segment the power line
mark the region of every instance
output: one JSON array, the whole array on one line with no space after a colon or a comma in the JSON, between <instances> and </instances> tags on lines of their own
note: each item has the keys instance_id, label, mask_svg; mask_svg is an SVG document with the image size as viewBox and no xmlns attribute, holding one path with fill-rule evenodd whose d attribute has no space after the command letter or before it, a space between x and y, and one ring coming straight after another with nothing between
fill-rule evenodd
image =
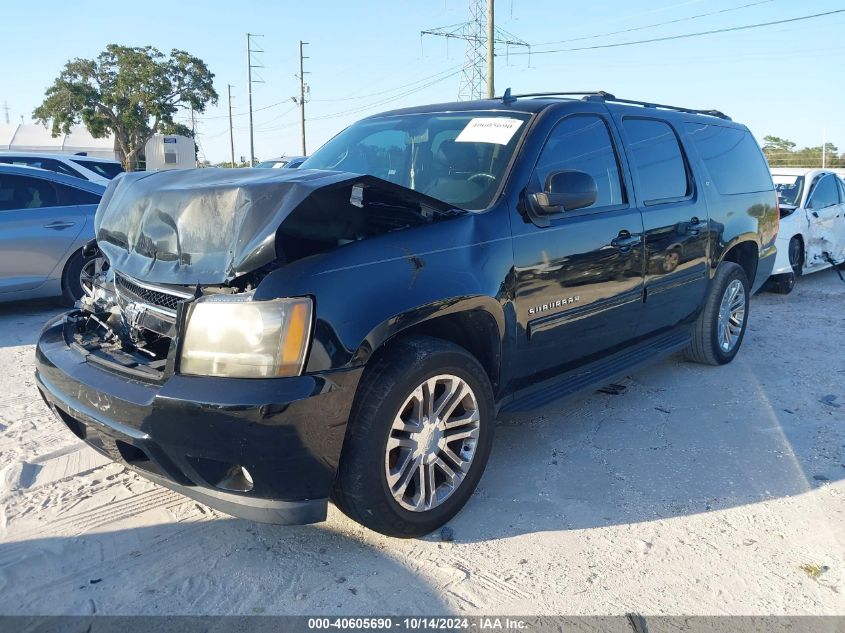
<instances>
[{"instance_id":1,"label":"power line","mask_svg":"<svg viewBox=\"0 0 845 633\"><path fill-rule=\"evenodd\" d=\"M531 51L531 55L559 53L612 48L667 41L677 40L701 36L740 31L802 21L835 14L845 13L845 8L831 11L768 22L745 25L677 35L618 43L558 49L543 51ZM515 52L511 55L522 55L530 53Z\"/></svg>"},{"instance_id":2,"label":"power line","mask_svg":"<svg viewBox=\"0 0 845 633\"><path fill-rule=\"evenodd\" d=\"M615 31L580 37L534 44L533 46L545 46L553 44L557 44L581 41L639 31L703 18L735 11L773 2L775 0L757 0L759 1L746 4L736 7L728 8L695 15L652 24Z\"/></svg>"},{"instance_id":3,"label":"power line","mask_svg":"<svg viewBox=\"0 0 845 633\"><path fill-rule=\"evenodd\" d=\"M407 84L376 92L363 95L331 99L311 99L311 101L318 102L339 102L357 100L379 96L407 88L428 81L446 73L450 73L456 71L463 66L457 65L429 76L421 78Z\"/></svg>"}]
</instances>

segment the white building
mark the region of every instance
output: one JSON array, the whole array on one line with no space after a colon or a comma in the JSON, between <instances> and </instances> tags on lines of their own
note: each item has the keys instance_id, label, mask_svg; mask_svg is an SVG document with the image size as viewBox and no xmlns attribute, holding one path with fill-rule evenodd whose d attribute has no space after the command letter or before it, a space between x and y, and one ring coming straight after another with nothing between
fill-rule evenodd
<instances>
[{"instance_id":1,"label":"white building","mask_svg":"<svg viewBox=\"0 0 845 633\"><path fill-rule=\"evenodd\" d=\"M185 136L155 134L145 145L146 169L148 171L192 168L196 168L196 150L194 140Z\"/></svg>"},{"instance_id":2,"label":"white building","mask_svg":"<svg viewBox=\"0 0 845 633\"><path fill-rule=\"evenodd\" d=\"M113 135L97 139L92 136L84 125L78 125L72 126L70 134L61 134L57 137L53 137L49 128L35 124L0 124L0 150L6 150L24 152L78 154L83 153L89 156L116 160L120 160L115 148L115 140Z\"/></svg>"}]
</instances>

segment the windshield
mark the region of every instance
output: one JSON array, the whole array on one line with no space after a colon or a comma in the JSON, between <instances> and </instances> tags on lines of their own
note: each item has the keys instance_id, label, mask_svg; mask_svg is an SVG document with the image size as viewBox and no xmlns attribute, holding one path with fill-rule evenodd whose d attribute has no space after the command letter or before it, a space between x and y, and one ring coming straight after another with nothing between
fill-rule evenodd
<instances>
[{"instance_id":1,"label":"windshield","mask_svg":"<svg viewBox=\"0 0 845 633\"><path fill-rule=\"evenodd\" d=\"M94 161L77 159L73 158L71 161L97 174L102 177L109 179L113 179L118 175L123 172L122 166L118 163Z\"/></svg>"},{"instance_id":2,"label":"windshield","mask_svg":"<svg viewBox=\"0 0 845 633\"><path fill-rule=\"evenodd\" d=\"M287 163L287 161L281 160L270 160L266 161L260 162L254 166L257 168L279 168L284 167Z\"/></svg>"},{"instance_id":3,"label":"windshield","mask_svg":"<svg viewBox=\"0 0 845 633\"><path fill-rule=\"evenodd\" d=\"M779 199L779 203L782 205L797 207L800 203L804 185L804 176L777 175L773 175L773 178Z\"/></svg>"},{"instance_id":4,"label":"windshield","mask_svg":"<svg viewBox=\"0 0 845 633\"><path fill-rule=\"evenodd\" d=\"M354 124L329 141L302 164L301 169L337 170L371 175L408 188L464 209L482 209L489 206L497 192L530 115L524 113L477 111L456 113L420 113L367 119Z\"/></svg>"}]
</instances>

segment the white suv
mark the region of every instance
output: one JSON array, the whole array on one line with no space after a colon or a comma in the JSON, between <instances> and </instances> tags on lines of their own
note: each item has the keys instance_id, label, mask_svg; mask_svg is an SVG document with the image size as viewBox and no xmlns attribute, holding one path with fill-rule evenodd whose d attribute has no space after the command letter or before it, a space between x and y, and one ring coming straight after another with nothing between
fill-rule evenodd
<instances>
[{"instance_id":1,"label":"white suv","mask_svg":"<svg viewBox=\"0 0 845 633\"><path fill-rule=\"evenodd\" d=\"M86 180L104 185L108 185L111 180L124 170L119 161L80 155L53 153L39 153L3 151L0 154L0 163L11 164L35 167Z\"/></svg>"}]
</instances>

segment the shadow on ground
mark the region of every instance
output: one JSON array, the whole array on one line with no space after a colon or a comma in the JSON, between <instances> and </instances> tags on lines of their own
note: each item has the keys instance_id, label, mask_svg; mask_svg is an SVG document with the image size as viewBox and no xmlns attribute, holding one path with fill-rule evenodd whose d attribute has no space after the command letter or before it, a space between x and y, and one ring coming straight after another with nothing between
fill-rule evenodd
<instances>
[{"instance_id":1,"label":"shadow on ground","mask_svg":"<svg viewBox=\"0 0 845 633\"><path fill-rule=\"evenodd\" d=\"M0 545L0 614L66 615L162 613L252 615L278 614L441 613L447 610L426 582L376 549L356 539L332 531L325 525L282 528L232 519L221 519L130 528L66 537L38 537ZM67 561L77 561L74 568Z\"/></svg>"}]
</instances>

